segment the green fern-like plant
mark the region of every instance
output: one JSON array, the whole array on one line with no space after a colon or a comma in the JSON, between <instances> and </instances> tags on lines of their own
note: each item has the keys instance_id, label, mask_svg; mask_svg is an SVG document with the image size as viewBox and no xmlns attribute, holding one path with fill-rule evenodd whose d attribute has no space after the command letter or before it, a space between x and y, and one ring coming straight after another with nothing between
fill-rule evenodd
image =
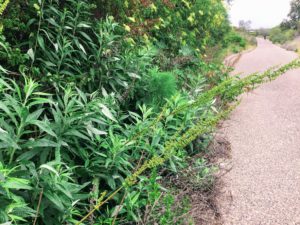
<instances>
[{"instance_id":1,"label":"green fern-like plant","mask_svg":"<svg viewBox=\"0 0 300 225\"><path fill-rule=\"evenodd\" d=\"M150 72L150 77L148 81L147 86L148 93L146 93L146 103L154 105L160 105L165 101L163 100L168 99L171 97L177 92L177 88L176 79L172 72L159 72L154 70Z\"/></svg>"}]
</instances>

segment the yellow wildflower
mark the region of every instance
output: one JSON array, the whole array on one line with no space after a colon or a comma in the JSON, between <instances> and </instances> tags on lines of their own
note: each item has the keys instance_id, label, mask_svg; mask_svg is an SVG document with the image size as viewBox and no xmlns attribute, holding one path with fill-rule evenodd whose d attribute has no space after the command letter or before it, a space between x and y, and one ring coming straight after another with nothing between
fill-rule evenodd
<instances>
[{"instance_id":1,"label":"yellow wildflower","mask_svg":"<svg viewBox=\"0 0 300 225\"><path fill-rule=\"evenodd\" d=\"M187 0L182 0L182 1L185 5L186 7L190 9L190 4L191 3L187 2Z\"/></svg>"},{"instance_id":2,"label":"yellow wildflower","mask_svg":"<svg viewBox=\"0 0 300 225\"><path fill-rule=\"evenodd\" d=\"M123 24L124 28L127 32L130 32L131 30L130 26L129 26L125 24Z\"/></svg>"},{"instance_id":3,"label":"yellow wildflower","mask_svg":"<svg viewBox=\"0 0 300 225\"><path fill-rule=\"evenodd\" d=\"M159 25L155 25L154 28L158 30L160 29Z\"/></svg>"},{"instance_id":4,"label":"yellow wildflower","mask_svg":"<svg viewBox=\"0 0 300 225\"><path fill-rule=\"evenodd\" d=\"M0 15L2 15L4 11L7 7L10 1L11 0L6 0L1 4L0 5Z\"/></svg>"},{"instance_id":5,"label":"yellow wildflower","mask_svg":"<svg viewBox=\"0 0 300 225\"><path fill-rule=\"evenodd\" d=\"M128 18L130 21L135 23L136 21L134 17L128 17Z\"/></svg>"},{"instance_id":6,"label":"yellow wildflower","mask_svg":"<svg viewBox=\"0 0 300 225\"><path fill-rule=\"evenodd\" d=\"M125 41L132 46L134 46L136 44L133 38L126 38Z\"/></svg>"},{"instance_id":7,"label":"yellow wildflower","mask_svg":"<svg viewBox=\"0 0 300 225\"><path fill-rule=\"evenodd\" d=\"M125 9L126 8L130 7L129 6L129 4L127 0L124 2Z\"/></svg>"},{"instance_id":8,"label":"yellow wildflower","mask_svg":"<svg viewBox=\"0 0 300 225\"><path fill-rule=\"evenodd\" d=\"M157 12L157 8L153 2L150 6L150 9L155 12Z\"/></svg>"},{"instance_id":9,"label":"yellow wildflower","mask_svg":"<svg viewBox=\"0 0 300 225\"><path fill-rule=\"evenodd\" d=\"M39 11L40 11L40 6L39 5L35 3L34 5L33 5L36 10Z\"/></svg>"},{"instance_id":10,"label":"yellow wildflower","mask_svg":"<svg viewBox=\"0 0 300 225\"><path fill-rule=\"evenodd\" d=\"M189 18L188 16L188 20L192 25L194 23L195 19L195 13L190 13Z\"/></svg>"}]
</instances>

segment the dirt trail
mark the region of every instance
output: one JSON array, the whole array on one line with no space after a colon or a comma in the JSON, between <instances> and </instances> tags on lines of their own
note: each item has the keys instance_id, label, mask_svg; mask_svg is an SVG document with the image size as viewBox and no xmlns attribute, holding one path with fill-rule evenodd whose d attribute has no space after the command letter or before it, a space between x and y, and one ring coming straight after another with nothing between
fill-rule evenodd
<instances>
[{"instance_id":1,"label":"dirt trail","mask_svg":"<svg viewBox=\"0 0 300 225\"><path fill-rule=\"evenodd\" d=\"M225 122L223 131L232 145L232 169L224 178L224 188L219 200L221 212L225 225L300 225L300 70L293 70L270 83L265 84L249 94L243 96L241 104L232 114L229 120ZM258 71L263 71L270 67L286 63L297 57L295 53L289 52L262 39L258 39L258 47L253 51L244 55L236 66L235 73L243 72L243 76Z\"/></svg>"}]
</instances>

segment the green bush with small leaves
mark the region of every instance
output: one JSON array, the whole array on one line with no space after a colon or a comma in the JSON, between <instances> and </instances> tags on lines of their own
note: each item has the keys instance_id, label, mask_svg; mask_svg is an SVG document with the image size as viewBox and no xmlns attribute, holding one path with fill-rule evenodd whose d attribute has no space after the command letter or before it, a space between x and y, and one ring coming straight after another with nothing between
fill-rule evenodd
<instances>
[{"instance_id":1,"label":"green bush with small leaves","mask_svg":"<svg viewBox=\"0 0 300 225\"><path fill-rule=\"evenodd\" d=\"M147 81L147 88L146 86L147 91L145 99L147 99L145 101L153 105L162 105L165 101L165 99L168 99L175 95L177 91L177 88L176 79L173 73L169 72L159 72L154 70L150 72L150 75Z\"/></svg>"}]
</instances>

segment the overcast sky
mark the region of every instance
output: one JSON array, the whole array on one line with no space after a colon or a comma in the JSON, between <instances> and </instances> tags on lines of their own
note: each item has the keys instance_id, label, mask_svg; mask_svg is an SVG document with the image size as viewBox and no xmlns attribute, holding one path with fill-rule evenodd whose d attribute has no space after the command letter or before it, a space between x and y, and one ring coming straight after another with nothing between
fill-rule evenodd
<instances>
[{"instance_id":1,"label":"overcast sky","mask_svg":"<svg viewBox=\"0 0 300 225\"><path fill-rule=\"evenodd\" d=\"M233 0L232 6L230 8L230 14L231 20L234 25L238 25L239 20L252 20L252 28L270 28L275 26L279 24L286 17L289 12L290 8L290 0Z\"/></svg>"}]
</instances>

